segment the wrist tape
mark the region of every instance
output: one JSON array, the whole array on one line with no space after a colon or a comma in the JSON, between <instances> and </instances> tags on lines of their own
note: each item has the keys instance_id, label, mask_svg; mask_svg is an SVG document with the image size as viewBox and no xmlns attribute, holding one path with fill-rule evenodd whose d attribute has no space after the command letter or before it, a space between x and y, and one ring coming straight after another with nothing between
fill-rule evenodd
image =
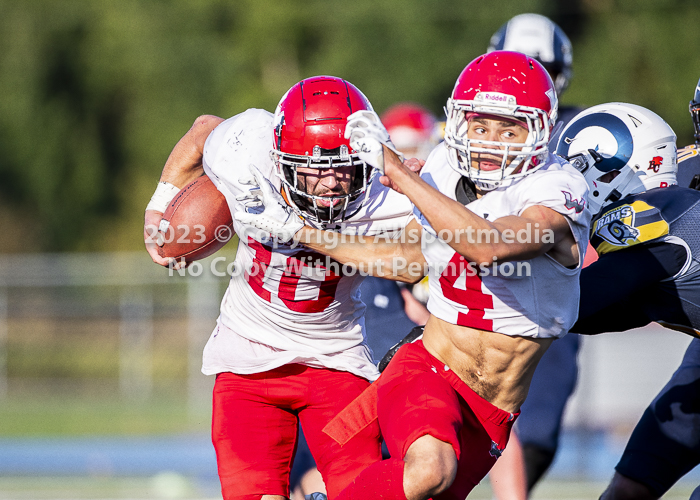
<instances>
[{"instance_id":1,"label":"wrist tape","mask_svg":"<svg viewBox=\"0 0 700 500\"><path fill-rule=\"evenodd\" d=\"M168 182L159 182L155 191L151 199L146 208L146 210L152 210L164 213L172 200L180 190L180 189Z\"/></svg>"}]
</instances>

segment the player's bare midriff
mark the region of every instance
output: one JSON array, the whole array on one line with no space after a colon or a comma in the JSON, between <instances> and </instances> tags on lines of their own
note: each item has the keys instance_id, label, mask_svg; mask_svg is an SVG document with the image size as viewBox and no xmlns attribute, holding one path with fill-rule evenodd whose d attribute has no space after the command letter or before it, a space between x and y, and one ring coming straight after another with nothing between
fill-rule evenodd
<instances>
[{"instance_id":1,"label":"player's bare midriff","mask_svg":"<svg viewBox=\"0 0 700 500\"><path fill-rule=\"evenodd\" d=\"M538 362L553 340L512 336L452 324L431 316L425 327L423 342L428 352L443 362L473 390L479 395L500 409L511 412L518 412L527 395L528 389Z\"/></svg>"}]
</instances>

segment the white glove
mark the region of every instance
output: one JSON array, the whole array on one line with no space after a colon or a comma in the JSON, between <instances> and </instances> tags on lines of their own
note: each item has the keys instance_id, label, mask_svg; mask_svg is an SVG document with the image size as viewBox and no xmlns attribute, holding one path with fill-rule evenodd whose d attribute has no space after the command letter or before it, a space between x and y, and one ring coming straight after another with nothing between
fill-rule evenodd
<instances>
[{"instance_id":1,"label":"white glove","mask_svg":"<svg viewBox=\"0 0 700 500\"><path fill-rule=\"evenodd\" d=\"M253 164L249 166L252 177L240 178L239 183L253 186L250 192L237 196L237 200L243 202L246 209L253 208L263 208L261 213L252 213L245 211L239 211L234 214L234 218L240 222L264 231L270 234L277 240L283 243L291 241L296 233L304 226L304 222L285 201L279 192L272 184Z\"/></svg>"},{"instance_id":2,"label":"white glove","mask_svg":"<svg viewBox=\"0 0 700 500\"><path fill-rule=\"evenodd\" d=\"M383 174L384 172L384 154L383 145L395 153L403 163L404 158L402 153L397 150L393 144L386 129L380 120L376 112L368 110L360 110L348 116L345 132L345 138L349 140L351 148L357 151L360 159L378 170Z\"/></svg>"}]
</instances>

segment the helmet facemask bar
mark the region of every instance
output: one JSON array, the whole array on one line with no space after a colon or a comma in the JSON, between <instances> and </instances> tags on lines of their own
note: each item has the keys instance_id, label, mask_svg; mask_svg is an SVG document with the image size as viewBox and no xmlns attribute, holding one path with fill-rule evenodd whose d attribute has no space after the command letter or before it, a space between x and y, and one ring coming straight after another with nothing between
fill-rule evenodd
<instances>
[{"instance_id":1,"label":"helmet facemask bar","mask_svg":"<svg viewBox=\"0 0 700 500\"><path fill-rule=\"evenodd\" d=\"M452 165L457 171L471 179L481 190L492 190L533 172L543 165L543 160L548 151L548 145L550 133L550 118L544 110L532 107L513 105L499 109L491 105L487 107L470 101L455 101L451 99L448 102L445 142L454 152ZM475 113L502 117L506 120L523 122L528 130L528 136L525 143L514 143L473 139L467 137L468 120L467 113ZM501 169L486 171L472 167L472 153L501 156Z\"/></svg>"},{"instance_id":2,"label":"helmet facemask bar","mask_svg":"<svg viewBox=\"0 0 700 500\"><path fill-rule=\"evenodd\" d=\"M313 156L288 154L276 149L270 152L276 166L276 175L280 178L283 190L289 204L295 212L306 220L324 227L330 224L335 224L343 221L351 217L359 210L366 194L372 169L355 154L349 154L347 146L343 145L335 150L325 150L316 146L313 150ZM307 193L299 181L299 173L297 168L306 168L318 170L334 169L345 167L355 167L350 185L347 194L340 194L336 196L318 196ZM326 207L320 202L329 203Z\"/></svg>"},{"instance_id":3,"label":"helmet facemask bar","mask_svg":"<svg viewBox=\"0 0 700 500\"><path fill-rule=\"evenodd\" d=\"M694 137L696 144L700 144L700 102L690 101L689 109L693 123L694 129Z\"/></svg>"},{"instance_id":4,"label":"helmet facemask bar","mask_svg":"<svg viewBox=\"0 0 700 500\"><path fill-rule=\"evenodd\" d=\"M694 137L696 144L700 144L700 79L697 84L693 98L689 104L689 109L693 123L694 127Z\"/></svg>"},{"instance_id":5,"label":"helmet facemask bar","mask_svg":"<svg viewBox=\"0 0 700 500\"><path fill-rule=\"evenodd\" d=\"M592 148L587 151L579 153L566 158L585 178L590 187L588 199L588 207L594 215L604 207L626 196L645 191L644 184L638 179L637 172L631 167L626 165L618 169L608 170L597 168L603 161L603 157Z\"/></svg>"}]
</instances>

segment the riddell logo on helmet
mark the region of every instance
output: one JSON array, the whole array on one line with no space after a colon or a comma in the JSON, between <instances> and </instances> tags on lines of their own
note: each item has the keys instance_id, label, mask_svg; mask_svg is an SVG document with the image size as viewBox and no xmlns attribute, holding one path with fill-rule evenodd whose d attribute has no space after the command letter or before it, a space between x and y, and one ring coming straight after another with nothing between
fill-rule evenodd
<instances>
[{"instance_id":1,"label":"riddell logo on helmet","mask_svg":"<svg viewBox=\"0 0 700 500\"><path fill-rule=\"evenodd\" d=\"M478 92L473 100L477 101L481 101L491 103L508 103L516 101L513 96L505 94L494 92Z\"/></svg>"}]
</instances>

